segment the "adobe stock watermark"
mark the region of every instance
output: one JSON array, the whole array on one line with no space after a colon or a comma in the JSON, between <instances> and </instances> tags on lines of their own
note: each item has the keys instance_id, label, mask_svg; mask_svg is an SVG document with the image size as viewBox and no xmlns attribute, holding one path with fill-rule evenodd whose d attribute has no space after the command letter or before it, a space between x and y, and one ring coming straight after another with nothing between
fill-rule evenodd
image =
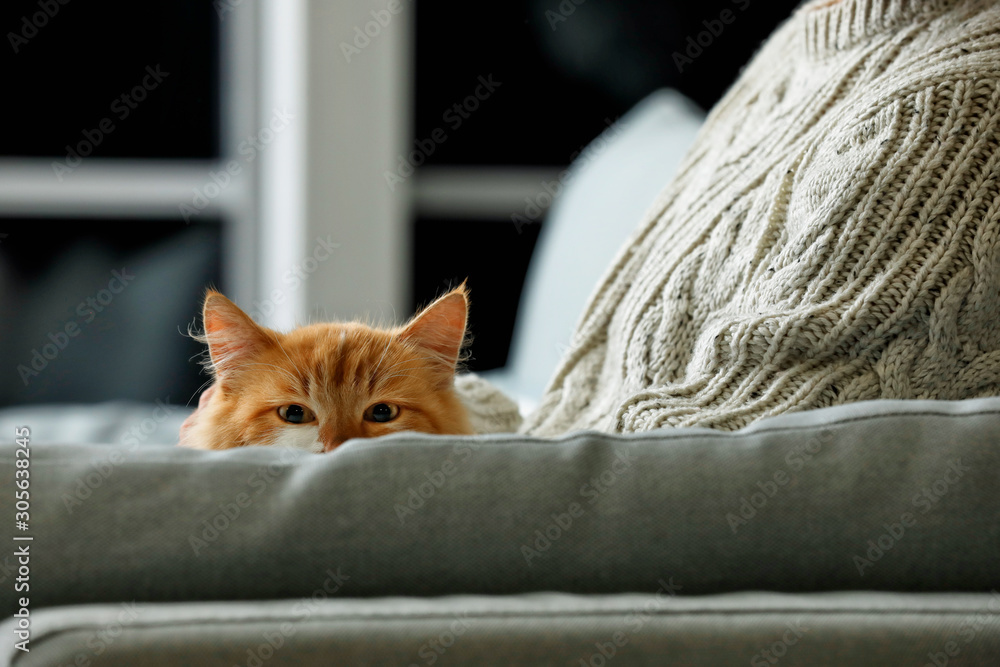
<instances>
[{"instance_id":1,"label":"adobe stock watermark","mask_svg":"<svg viewBox=\"0 0 1000 667\"><path fill-rule=\"evenodd\" d=\"M587 513L583 502L573 501L568 504L564 512L551 513L551 522L533 532L534 540L520 545L520 551L528 566L532 566L532 561L542 556L564 535L569 532L577 521ZM627 473L631 471L635 460L633 450L626 446L618 449L612 463L604 470L579 488L579 496L586 499L586 505L592 506Z\"/></svg>"},{"instance_id":2,"label":"adobe stock watermark","mask_svg":"<svg viewBox=\"0 0 1000 667\"><path fill-rule=\"evenodd\" d=\"M545 11L545 17L552 31L556 31L560 24L567 21L569 17L576 11L577 7L584 4L587 0L561 0L555 10L550 9Z\"/></svg>"},{"instance_id":3,"label":"adobe stock watermark","mask_svg":"<svg viewBox=\"0 0 1000 667\"><path fill-rule=\"evenodd\" d=\"M422 662L411 662L407 667L420 667L424 665L429 666L435 664L466 632L470 626L467 612L460 612L454 616L454 619L446 630L433 637L419 647L417 654Z\"/></svg>"},{"instance_id":4,"label":"adobe stock watermark","mask_svg":"<svg viewBox=\"0 0 1000 667\"><path fill-rule=\"evenodd\" d=\"M678 51L673 52L672 57L679 73L683 73L685 67L694 63L694 60L701 56L707 48L711 47L717 38L721 36L727 26L735 22L737 15L733 10L727 8L722 10L717 18L702 20L705 30L699 32L694 36L688 36L685 51L682 53ZM751 0L731 0L732 5L736 5L740 12L744 12L751 5Z\"/></svg>"},{"instance_id":5,"label":"adobe stock watermark","mask_svg":"<svg viewBox=\"0 0 1000 667\"><path fill-rule=\"evenodd\" d=\"M852 560L862 578L866 569L871 568L899 543L905 536L907 529L915 527L919 518L911 512L902 512L897 522L883 523L884 532L867 542L867 549L863 555L853 555ZM911 500L912 506L921 510L920 514L926 514L936 507L941 500L972 468L965 465L957 458L948 461L948 466L940 477L930 484L922 488Z\"/></svg>"},{"instance_id":6,"label":"adobe stock watermark","mask_svg":"<svg viewBox=\"0 0 1000 667\"><path fill-rule=\"evenodd\" d=\"M444 127L438 126L426 138L414 140L414 149L405 156L399 154L395 170L385 170L383 174L390 191L395 192L397 185L404 183L436 150L438 146L446 142L449 136ZM471 94L447 108L442 115L442 121L453 131L457 131L485 101L489 99L504 82L494 80L493 73L485 76L480 75L477 79L477 84Z\"/></svg>"},{"instance_id":7,"label":"adobe stock watermark","mask_svg":"<svg viewBox=\"0 0 1000 667\"><path fill-rule=\"evenodd\" d=\"M459 465L467 462L472 456L483 448L483 444L473 439L453 446L452 451L442 463L433 470L423 472L425 481L415 486L410 486L407 490L407 495L394 504L393 510L402 527L408 518L417 514L459 471ZM504 432L507 425L502 415L492 415L483 418L486 429L482 433ZM445 284L450 289L451 285Z\"/></svg>"},{"instance_id":8,"label":"adobe stock watermark","mask_svg":"<svg viewBox=\"0 0 1000 667\"><path fill-rule=\"evenodd\" d=\"M525 197L525 207L519 212L513 213L510 217L517 233L521 235L524 226L539 222L547 210L579 171L607 149L610 142L629 126L627 124L616 119L604 118L606 129L587 146L583 146L568 157L572 165L560 173L555 181L541 181L542 191L532 196Z\"/></svg>"},{"instance_id":9,"label":"adobe stock watermark","mask_svg":"<svg viewBox=\"0 0 1000 667\"><path fill-rule=\"evenodd\" d=\"M40 375L67 347L72 339L79 335L85 326L94 321L99 313L103 313L118 294L122 293L135 278L125 267L120 270L113 270L106 287L97 291L93 296L89 296L78 304L75 311L79 319L69 321L59 330L47 334L47 343L31 350L31 357L27 364L19 364L16 368L18 375L26 388L32 379Z\"/></svg>"},{"instance_id":10,"label":"adobe stock watermark","mask_svg":"<svg viewBox=\"0 0 1000 667\"><path fill-rule=\"evenodd\" d=\"M285 288L273 288L269 295L262 300L255 300L251 302L250 316L256 321L260 322L263 317L267 317L273 314L277 306L285 303L289 294L296 292L318 269L321 264L327 261L341 245L332 241L331 234L325 238L318 237L311 253L295 263L281 275Z\"/></svg>"},{"instance_id":11,"label":"adobe stock watermark","mask_svg":"<svg viewBox=\"0 0 1000 667\"><path fill-rule=\"evenodd\" d=\"M787 623L785 629L780 638L761 650L750 658L751 667L769 667L778 663L782 658L788 654L790 648L795 646L811 628L803 624L801 616L796 621Z\"/></svg>"},{"instance_id":12,"label":"adobe stock watermark","mask_svg":"<svg viewBox=\"0 0 1000 667\"><path fill-rule=\"evenodd\" d=\"M779 468L769 477L756 483L757 490L747 496L741 497L736 511L725 514L725 519L735 535L741 527L748 524L794 477L783 468ZM833 436L832 432L825 430L813 436L805 443L796 445L787 452L784 458L788 471L798 472L804 469L822 450L823 445L829 442Z\"/></svg>"},{"instance_id":13,"label":"adobe stock watermark","mask_svg":"<svg viewBox=\"0 0 1000 667\"><path fill-rule=\"evenodd\" d=\"M114 620L107 623L102 627L92 633L85 643L89 651L83 651L76 653L72 661L68 661L63 664L85 666L91 664L92 659L103 655L122 635L128 627L136 623L144 610L137 607L136 600L126 603L121 603L121 607Z\"/></svg>"},{"instance_id":14,"label":"adobe stock watermark","mask_svg":"<svg viewBox=\"0 0 1000 667\"><path fill-rule=\"evenodd\" d=\"M434 497L437 493L459 470L458 464L466 462L483 446L479 443L471 440L454 446L451 454L435 470L423 472L426 481L414 486L409 487L407 497L394 504L393 509L401 526L405 524L406 519L414 515L424 507L427 501ZM461 457L457 461L453 460L453 456Z\"/></svg>"},{"instance_id":15,"label":"adobe stock watermark","mask_svg":"<svg viewBox=\"0 0 1000 667\"><path fill-rule=\"evenodd\" d=\"M353 57L359 55L366 48L392 23L395 16L403 12L405 8L403 0L389 0L384 9L370 11L373 20L367 22L363 26L355 26L353 30L353 37L350 42L341 41L339 45L347 63L350 63ZM408 4L414 0L406 0Z\"/></svg>"},{"instance_id":16,"label":"adobe stock watermark","mask_svg":"<svg viewBox=\"0 0 1000 667\"><path fill-rule=\"evenodd\" d=\"M987 625L989 625L1000 612L1000 593L995 589L991 589L991 598L983 610L969 615L967 619L952 636L941 648L943 650L927 653L929 661L922 667L946 667L953 658L958 658L962 651L963 644L968 645L976 639ZM960 664L967 664L961 660Z\"/></svg>"},{"instance_id":17,"label":"adobe stock watermark","mask_svg":"<svg viewBox=\"0 0 1000 667\"><path fill-rule=\"evenodd\" d=\"M197 530L189 534L188 543L196 557L222 536L253 503L256 498L265 491L278 479L288 471L287 463L295 459L295 450L280 448L278 464L272 463L260 467L248 477L246 484L249 490L239 492L227 501L218 504L211 516L202 520Z\"/></svg>"},{"instance_id":18,"label":"adobe stock watermark","mask_svg":"<svg viewBox=\"0 0 1000 667\"><path fill-rule=\"evenodd\" d=\"M90 466L94 469L84 476L77 478L75 487L72 493L63 493L62 500L67 511L70 515L99 489L112 475L117 467L123 464L131 453L135 451L141 443L146 441L178 407L169 403L170 397L168 396L163 400L155 399L155 406L149 416L132 424L121 438L120 444L124 447L112 449L107 456Z\"/></svg>"},{"instance_id":19,"label":"adobe stock watermark","mask_svg":"<svg viewBox=\"0 0 1000 667\"><path fill-rule=\"evenodd\" d=\"M604 667L610 660L619 655L620 651L628 645L632 636L641 632L645 626L661 609L665 608L683 587L679 584L674 584L672 576L668 582L660 578L657 583L661 586L641 607L633 609L625 619L625 625L611 634L607 641L601 641L595 642L596 651L588 657L579 659L579 667Z\"/></svg>"},{"instance_id":20,"label":"adobe stock watermark","mask_svg":"<svg viewBox=\"0 0 1000 667\"><path fill-rule=\"evenodd\" d=\"M233 178L242 173L244 166L253 162L257 157L295 118L289 111L275 109L267 125L254 134L247 137L237 146L237 153L242 158L229 160L218 172L210 170L206 182L202 186L194 188L190 202L183 202L178 205L179 212L186 224L190 224L192 218L198 215L232 183Z\"/></svg>"},{"instance_id":21,"label":"adobe stock watermark","mask_svg":"<svg viewBox=\"0 0 1000 667\"><path fill-rule=\"evenodd\" d=\"M40 0L36 3L40 10L29 15L21 16L20 30L16 33L11 31L6 34L15 55L19 53L20 49L32 39L59 13L62 6L68 4L71 0Z\"/></svg>"},{"instance_id":22,"label":"adobe stock watermark","mask_svg":"<svg viewBox=\"0 0 1000 667\"><path fill-rule=\"evenodd\" d=\"M84 158L92 154L95 148L101 145L107 136L113 133L117 128L111 115L102 118L92 129L82 129L82 139L73 146L65 145L66 157L61 161L51 163L54 174L60 183L82 163ZM111 114L120 121L126 120L132 113L171 73L162 70L158 63L156 66L146 66L144 75L140 82L129 90L114 98L108 107Z\"/></svg>"},{"instance_id":23,"label":"adobe stock watermark","mask_svg":"<svg viewBox=\"0 0 1000 667\"><path fill-rule=\"evenodd\" d=\"M274 631L265 631L260 634L263 640L255 646L247 649L246 661L237 667L261 667L276 654L297 631L297 625L311 618L322 601L337 593L351 577L341 572L339 565L335 571L330 567L325 571L326 577L321 586L314 590L311 595L300 599L291 610L294 618L281 622Z\"/></svg>"}]
</instances>

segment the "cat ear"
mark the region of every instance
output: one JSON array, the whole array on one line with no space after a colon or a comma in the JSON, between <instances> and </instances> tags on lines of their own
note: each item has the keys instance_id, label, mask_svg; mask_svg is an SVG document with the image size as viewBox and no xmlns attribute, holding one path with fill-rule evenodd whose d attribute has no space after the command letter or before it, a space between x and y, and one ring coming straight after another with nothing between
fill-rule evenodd
<instances>
[{"instance_id":1,"label":"cat ear","mask_svg":"<svg viewBox=\"0 0 1000 667\"><path fill-rule=\"evenodd\" d=\"M218 378L224 382L240 366L271 345L272 339L266 330L258 325L234 303L217 291L210 290L206 296L203 308L204 340L208 344L211 363Z\"/></svg>"},{"instance_id":2,"label":"cat ear","mask_svg":"<svg viewBox=\"0 0 1000 667\"><path fill-rule=\"evenodd\" d=\"M441 371L447 374L449 379L454 372L461 348L465 339L468 305L468 292L463 281L462 285L442 296L425 308L405 325L400 333L400 339L409 341L432 353Z\"/></svg>"}]
</instances>

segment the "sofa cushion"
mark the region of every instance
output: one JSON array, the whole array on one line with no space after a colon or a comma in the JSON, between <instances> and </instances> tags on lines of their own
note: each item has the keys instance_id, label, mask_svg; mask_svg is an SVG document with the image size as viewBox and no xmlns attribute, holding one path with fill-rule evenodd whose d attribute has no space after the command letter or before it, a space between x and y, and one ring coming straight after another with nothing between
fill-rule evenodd
<instances>
[{"instance_id":1,"label":"sofa cushion","mask_svg":"<svg viewBox=\"0 0 1000 667\"><path fill-rule=\"evenodd\" d=\"M958 664L971 665L1000 664L1000 594L931 594L851 593L797 595L752 593L683 598L652 589L646 594L603 596L540 594L504 597L462 596L428 599L396 598L328 600L320 596L266 603L120 604L54 608L37 612L29 654L20 654L6 641L0 664L9 656L16 667L97 664L107 667L257 666L274 664L325 667L332 664L425 666L437 663L453 665L563 665L600 667L604 665L752 665L878 665L882 667ZM12 635L9 626L0 628L6 638Z\"/></svg>"},{"instance_id":2,"label":"sofa cushion","mask_svg":"<svg viewBox=\"0 0 1000 667\"><path fill-rule=\"evenodd\" d=\"M876 401L779 416L735 433L683 428L622 437L584 432L549 441L508 435L460 436L397 435L380 439L350 441L328 456L263 446L210 453L169 447L38 446L31 450L30 525L30 608L93 602L279 599L307 595L333 571L351 577L340 594L355 597L393 595L510 594L550 590L575 593L642 592L671 577L690 595L752 590L799 592L849 590L985 592L1000 586L1000 397L959 402ZM12 500L16 446L10 439L0 450L0 494ZM13 609L14 586L0 585L3 608ZM12 578L13 557L0 555L0 574Z\"/></svg>"},{"instance_id":3,"label":"sofa cushion","mask_svg":"<svg viewBox=\"0 0 1000 667\"><path fill-rule=\"evenodd\" d=\"M181 403L172 403L170 395L164 399L149 403L134 401L109 401L96 403L34 404L20 405L0 409L0 433L10 433L23 424L31 424L31 442L37 445L90 443L94 444L149 445L176 445L180 426L194 409ZM177 397L183 402L186 397Z\"/></svg>"}]
</instances>

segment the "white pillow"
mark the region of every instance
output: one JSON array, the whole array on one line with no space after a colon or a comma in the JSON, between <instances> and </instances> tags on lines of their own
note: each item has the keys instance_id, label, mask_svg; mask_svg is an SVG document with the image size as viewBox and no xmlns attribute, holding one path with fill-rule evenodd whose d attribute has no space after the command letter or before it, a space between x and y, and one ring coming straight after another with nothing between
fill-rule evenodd
<instances>
[{"instance_id":1,"label":"white pillow","mask_svg":"<svg viewBox=\"0 0 1000 667\"><path fill-rule=\"evenodd\" d=\"M662 189L668 185L705 119L703 112L677 91L665 88L651 94L594 140L573 164L562 191L545 220L544 227L536 247L521 300L507 367L483 375L517 400L523 414L535 407L569 342L572 333L591 292L625 240Z\"/></svg>"}]
</instances>

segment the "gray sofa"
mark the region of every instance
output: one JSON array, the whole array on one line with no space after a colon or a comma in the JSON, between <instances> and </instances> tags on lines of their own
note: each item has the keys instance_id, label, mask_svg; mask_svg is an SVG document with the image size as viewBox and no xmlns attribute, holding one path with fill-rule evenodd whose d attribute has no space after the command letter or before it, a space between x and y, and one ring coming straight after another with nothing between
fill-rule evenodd
<instances>
[{"instance_id":1,"label":"gray sofa","mask_svg":"<svg viewBox=\"0 0 1000 667\"><path fill-rule=\"evenodd\" d=\"M894 401L869 402L774 417L735 433L685 428L624 437L580 432L550 441L510 435L439 437L410 434L348 443L329 456L266 447L204 453L169 446L185 413L160 406L47 407L0 410L0 493L11 538L0 560L0 596L6 611L0 665L244 665L832 665L997 665L1000 653L1000 397L958 402ZM588 180L640 162L636 149L661 158L689 138L695 123L677 119L677 101L661 94L648 101L578 170L551 220L523 310L527 320L561 337L572 325L543 323L546 299L579 299L614 235L606 229L582 274L561 283L547 271L568 225L607 224L564 212L621 210L656 193L624 187L655 188L655 179L621 179L621 208L579 200L595 191ZM530 404L537 395L541 350L522 345L510 369L491 378ZM29 530L17 531L14 520L19 446L11 436L21 425L31 427ZM29 653L16 649L22 625L30 628ZM27 545L30 556L23 572L14 553ZM547 341L543 357L562 343Z\"/></svg>"},{"instance_id":2,"label":"gray sofa","mask_svg":"<svg viewBox=\"0 0 1000 667\"><path fill-rule=\"evenodd\" d=\"M994 665L1000 657L1000 398L962 402L871 402L778 417L731 435L696 429L628 436L581 433L552 441L511 436L441 437L402 435L375 441L352 441L327 457L264 447L208 453L168 447L37 445L31 453L30 653L13 648L14 618L4 622L4 660L16 665L429 665L586 664L679 665L774 664L767 656L792 665L922 665L962 658L957 664ZM11 499L15 448L6 443L0 451L4 496ZM5 610L17 609L12 572L0 590Z\"/></svg>"}]
</instances>

